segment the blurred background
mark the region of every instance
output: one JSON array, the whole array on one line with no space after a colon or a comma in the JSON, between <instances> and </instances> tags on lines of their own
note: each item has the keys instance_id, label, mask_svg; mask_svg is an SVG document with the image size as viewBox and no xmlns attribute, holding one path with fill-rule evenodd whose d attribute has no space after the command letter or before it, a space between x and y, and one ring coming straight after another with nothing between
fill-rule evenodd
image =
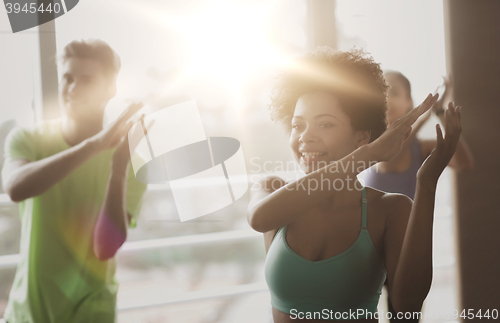
<instances>
[{"instance_id":1,"label":"blurred background","mask_svg":"<svg viewBox=\"0 0 500 323\"><path fill-rule=\"evenodd\" d=\"M190 99L196 99L207 136L233 136L241 142L250 182L272 173L289 179L302 175L292 157L284 129L270 121L268 109L271 86L280 69L291 59L323 44L344 51L356 46L370 53L383 68L401 71L411 81L414 103L418 104L442 82L442 76L448 74L445 46L445 26L446 14L442 1L428 0L411 1L311 0L200 0L170 1L136 0L86 0L81 2L72 11L47 24L12 35L6 12L0 9L0 151L7 132L15 125L30 126L42 118L53 118L59 115L56 99L59 74L54 57L60 54L65 45L74 39L99 38L109 43L121 57L122 68L118 77L118 92L107 108L107 122L111 121L133 100L141 100L153 111ZM210 215L180 224L169 187L165 185L149 185L137 228L130 230L128 241L119 253L117 276L120 286L118 296L119 322L272 322L270 299L264 279L265 252L262 235L251 230L246 220L249 192L235 203ZM434 276L431 290L424 305L424 313L435 316L432 322L451 322L453 311L460 306L453 180L452 171L446 170L439 181L435 212L434 233ZM14 275L19 247L20 225L17 206L4 194L0 194L0 319L3 314ZM432 116L418 136L433 138L438 119ZM380 310L387 311L384 295L379 304Z\"/></svg>"}]
</instances>

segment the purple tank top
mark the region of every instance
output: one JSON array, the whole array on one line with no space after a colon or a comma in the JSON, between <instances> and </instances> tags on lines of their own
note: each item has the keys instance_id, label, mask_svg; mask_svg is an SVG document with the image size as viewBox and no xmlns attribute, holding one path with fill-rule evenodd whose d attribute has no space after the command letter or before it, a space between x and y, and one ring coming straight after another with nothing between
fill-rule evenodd
<instances>
[{"instance_id":1,"label":"purple tank top","mask_svg":"<svg viewBox=\"0 0 500 323\"><path fill-rule=\"evenodd\" d=\"M411 165L409 169L404 172L398 173L391 172L387 173L381 173L376 171L376 165L366 171L365 182L365 186L373 187L379 190L391 193L400 193L414 199L416 184L416 174L423 162L423 158L418 140L415 138L411 144Z\"/></svg>"}]
</instances>

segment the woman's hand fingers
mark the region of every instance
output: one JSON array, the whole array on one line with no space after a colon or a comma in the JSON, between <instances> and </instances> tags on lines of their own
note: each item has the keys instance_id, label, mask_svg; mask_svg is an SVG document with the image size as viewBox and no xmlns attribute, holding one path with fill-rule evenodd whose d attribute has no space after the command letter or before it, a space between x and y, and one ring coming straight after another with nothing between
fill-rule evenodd
<instances>
[{"instance_id":1,"label":"woman's hand fingers","mask_svg":"<svg viewBox=\"0 0 500 323\"><path fill-rule=\"evenodd\" d=\"M461 129L461 106L458 106L457 108L458 124Z\"/></svg>"},{"instance_id":2,"label":"woman's hand fingers","mask_svg":"<svg viewBox=\"0 0 500 323\"><path fill-rule=\"evenodd\" d=\"M422 102L422 104L415 108L406 115L405 116L401 118L403 123L408 126L410 126L423 114L430 109L437 100L439 96L439 94L429 94L427 98Z\"/></svg>"},{"instance_id":3,"label":"woman's hand fingers","mask_svg":"<svg viewBox=\"0 0 500 323\"><path fill-rule=\"evenodd\" d=\"M452 116L451 112L454 108L454 106L453 102L450 102L448 106L448 108L445 112L444 118L445 120L445 132L446 134L450 133L451 129L450 130L452 118Z\"/></svg>"},{"instance_id":4,"label":"woman's hand fingers","mask_svg":"<svg viewBox=\"0 0 500 323\"><path fill-rule=\"evenodd\" d=\"M437 139L437 143L436 146L439 147L443 145L444 141L443 134L441 128L439 124L436 124Z\"/></svg>"},{"instance_id":5,"label":"woman's hand fingers","mask_svg":"<svg viewBox=\"0 0 500 323\"><path fill-rule=\"evenodd\" d=\"M418 178L424 181L429 180L432 182L436 182L444 169L449 163L455 153L461 132L461 108L455 106L454 102L450 102L446 111L444 123L445 130L444 137L441 127L437 123L436 128L437 137L436 144L436 148L433 150L420 169L417 174L417 178Z\"/></svg>"},{"instance_id":6,"label":"woman's hand fingers","mask_svg":"<svg viewBox=\"0 0 500 323\"><path fill-rule=\"evenodd\" d=\"M404 139L402 140L405 140L410 136L412 129L411 125L405 135Z\"/></svg>"},{"instance_id":7,"label":"woman's hand fingers","mask_svg":"<svg viewBox=\"0 0 500 323\"><path fill-rule=\"evenodd\" d=\"M403 143L408 137L411 132L412 126L418 118L432 107L437 100L439 96L438 94L433 95L429 94L422 104L410 111L406 115L392 123L388 129L378 138L374 141L372 145L374 153L374 158L378 161L388 161L398 154L401 149Z\"/></svg>"},{"instance_id":8,"label":"woman's hand fingers","mask_svg":"<svg viewBox=\"0 0 500 323\"><path fill-rule=\"evenodd\" d=\"M461 118L460 114L461 114L459 107L455 107L454 103L451 101L445 114L445 134L443 144L444 147L449 151L450 157L454 154L461 132Z\"/></svg>"}]
</instances>

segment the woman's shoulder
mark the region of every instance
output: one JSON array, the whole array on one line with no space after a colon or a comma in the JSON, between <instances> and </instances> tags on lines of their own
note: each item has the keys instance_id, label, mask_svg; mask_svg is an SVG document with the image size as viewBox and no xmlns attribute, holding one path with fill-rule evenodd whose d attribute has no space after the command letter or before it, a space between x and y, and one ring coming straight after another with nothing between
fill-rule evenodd
<instances>
[{"instance_id":1,"label":"woman's shoulder","mask_svg":"<svg viewBox=\"0 0 500 323\"><path fill-rule=\"evenodd\" d=\"M392 193L386 192L367 186L366 189L368 204L371 208L379 211L387 215L395 214L399 214L410 211L413 204L413 200L407 196L403 194L397 193Z\"/></svg>"}]
</instances>

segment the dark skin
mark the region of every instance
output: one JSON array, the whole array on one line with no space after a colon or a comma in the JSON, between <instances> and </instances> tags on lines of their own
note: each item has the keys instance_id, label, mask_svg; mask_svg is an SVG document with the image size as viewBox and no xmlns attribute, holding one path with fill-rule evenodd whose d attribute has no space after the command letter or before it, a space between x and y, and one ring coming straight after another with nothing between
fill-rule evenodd
<instances>
[{"instance_id":1,"label":"dark skin","mask_svg":"<svg viewBox=\"0 0 500 323\"><path fill-rule=\"evenodd\" d=\"M288 225L286 239L291 249L304 258L315 262L337 255L351 246L358 236L361 226L361 192L357 190L316 190L311 192L293 188L296 182L317 179L324 175L331 180L353 178L362 170L340 172L326 172L335 165L350 160L368 162L388 161L398 154L411 131L411 125L436 102L437 96L427 98L421 105L393 123L378 139L370 143L370 134L363 131L353 131L348 116L340 113L335 99L327 94L318 93L299 99L295 111L298 120L292 131L290 142L292 150L307 176L288 184L278 177L268 177L254 185L248 211L248 220L253 229L263 233L267 253L271 242L280 227ZM403 195L387 193L367 188L368 211L367 227L374 246L387 271L389 297L397 312L419 311L430 288L432 277L432 230L435 190L439 176L455 152L460 132L460 109L450 106L446 122L446 136L443 140L441 130L437 128L437 146L418 172L415 202ZM296 321L288 314L272 309L275 323L287 323ZM321 152L325 154L313 161L308 157L304 158L300 147L309 147L311 152ZM315 168L320 159L331 163L327 166ZM355 322L377 322L375 318ZM318 320L303 320L307 322L325 322ZM351 181L351 187L359 187Z\"/></svg>"},{"instance_id":2,"label":"dark skin","mask_svg":"<svg viewBox=\"0 0 500 323\"><path fill-rule=\"evenodd\" d=\"M324 206L317 207L304 214L298 221L288 224L286 240L290 248L299 255L311 261L326 259L341 253L352 245L359 235L361 224L361 205L353 201L350 205L336 209L334 205L329 209L326 202ZM367 221L367 227L371 239L377 252L383 263L385 268L387 268L385 253L384 236L387 224L397 227L406 227L408 218L396 222L394 218L404 212L409 215L410 202L394 194L387 193L368 187L366 189L369 211ZM273 308L274 322L294 322L289 315ZM267 253L271 243L278 229L264 233L265 248ZM266 195L272 194L273 181L275 187L285 185L285 181L276 177L269 179L269 190ZM379 322L375 319L365 319L363 320L353 320L349 322ZM304 319L303 322L325 322L322 320L308 320ZM257 193L251 198L258 198ZM266 193L262 192L262 199ZM399 207L393 207L396 203Z\"/></svg>"}]
</instances>

